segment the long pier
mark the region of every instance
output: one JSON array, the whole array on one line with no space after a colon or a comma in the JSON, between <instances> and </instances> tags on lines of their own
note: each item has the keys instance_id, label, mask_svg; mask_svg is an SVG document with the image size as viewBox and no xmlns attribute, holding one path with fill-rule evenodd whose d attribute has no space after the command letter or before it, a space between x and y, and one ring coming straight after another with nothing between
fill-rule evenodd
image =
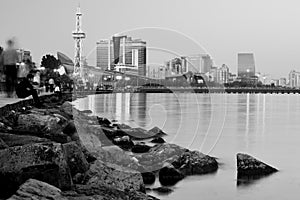
<instances>
[{"instance_id":1,"label":"long pier","mask_svg":"<svg viewBox=\"0 0 300 200\"><path fill-rule=\"evenodd\" d=\"M167 88L141 87L136 90L136 92L141 93L166 93L179 92L186 93L190 92L197 93L234 93L252 93L256 94L260 93L267 94L300 94L300 89L284 88L180 88L174 87Z\"/></svg>"}]
</instances>

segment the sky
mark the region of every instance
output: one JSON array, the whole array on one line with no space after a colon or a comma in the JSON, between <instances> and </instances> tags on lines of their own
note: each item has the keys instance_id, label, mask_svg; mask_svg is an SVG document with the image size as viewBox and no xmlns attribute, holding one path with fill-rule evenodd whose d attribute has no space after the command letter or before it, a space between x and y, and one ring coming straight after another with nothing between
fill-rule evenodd
<instances>
[{"instance_id":1,"label":"sky","mask_svg":"<svg viewBox=\"0 0 300 200\"><path fill-rule=\"evenodd\" d=\"M75 12L79 2L83 16L82 20L83 24L82 29L86 32L87 36L83 43L83 55L90 55L90 61L95 54L95 46L97 41L104 38L108 38L117 33L124 32L136 37L146 40L150 51L156 47L178 54L183 54L207 52L213 57L216 65L227 64L232 72L237 72L237 52L253 52L257 71L271 75L275 78L286 77L292 68L300 72L300 1L294 0L193 0L55 0L0 0L0 19L1 24L0 35L0 46L5 46L5 41L13 36L17 38L19 47L31 51L35 62L40 63L42 56L48 53L55 54L58 50L73 58L74 52L74 41L71 34L75 27ZM159 63L160 61L148 57L148 63ZM156 27L156 29L145 29L145 27Z\"/></svg>"}]
</instances>

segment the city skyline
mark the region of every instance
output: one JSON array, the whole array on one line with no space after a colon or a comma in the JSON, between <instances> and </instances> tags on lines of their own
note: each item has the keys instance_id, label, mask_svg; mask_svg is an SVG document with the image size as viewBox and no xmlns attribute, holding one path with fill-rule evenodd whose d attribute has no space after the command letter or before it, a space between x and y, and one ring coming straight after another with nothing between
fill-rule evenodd
<instances>
[{"instance_id":1,"label":"city skyline","mask_svg":"<svg viewBox=\"0 0 300 200\"><path fill-rule=\"evenodd\" d=\"M95 42L102 38L108 38L115 33L140 27L160 27L178 31L192 38L206 48L218 66L225 64L236 74L237 68L237 52L254 52L256 60L257 70L263 73L271 73L275 78L286 77L291 70L300 71L300 59L296 56L300 54L298 34L300 36L299 21L298 2L289 0L289 2L275 1L271 4L255 0L250 2L232 0L224 2L220 1L194 1L186 4L182 1L166 1L156 6L154 2L142 1L131 1L133 8L130 4L116 0L100 2L88 2L80 1L83 14L83 28L87 33L87 37L83 44L83 51L86 56L95 46ZM25 2L16 0L2 2L0 16L3 20L14 9L14 14L10 18L11 23L3 23L0 35L0 45L5 46L5 40L14 35L18 39L20 47L31 51L34 61L40 63L41 57L47 53L55 54L58 50L65 53L72 58L74 54L74 43L71 34L75 26L74 14L79 1L48 1L42 2L34 0ZM167 16L164 11L171 5L183 11L180 15L169 11ZM121 13L123 9L127 11L122 15L124 19L130 19L123 23L118 16L112 13ZM251 15L253 10L256 10L255 15ZM135 11L134 7L141 7ZM151 12L155 8L156 12ZM34 13L29 15L27 12Z\"/></svg>"}]
</instances>

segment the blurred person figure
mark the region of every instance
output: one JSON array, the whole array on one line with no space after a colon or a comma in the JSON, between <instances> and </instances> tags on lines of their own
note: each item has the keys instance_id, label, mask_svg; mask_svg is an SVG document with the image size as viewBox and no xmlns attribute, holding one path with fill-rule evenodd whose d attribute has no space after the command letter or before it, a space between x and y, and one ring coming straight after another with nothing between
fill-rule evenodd
<instances>
[{"instance_id":1,"label":"blurred person figure","mask_svg":"<svg viewBox=\"0 0 300 200\"><path fill-rule=\"evenodd\" d=\"M31 96L33 97L34 101L36 106L39 107L41 106L41 104L38 97L38 93L33 84L33 81L34 75L30 73L16 86L16 93L19 99L20 98L25 98Z\"/></svg>"},{"instance_id":2,"label":"blurred person figure","mask_svg":"<svg viewBox=\"0 0 300 200\"><path fill-rule=\"evenodd\" d=\"M50 78L48 82L50 92L53 93L54 91L54 84L55 86L54 79L52 78Z\"/></svg>"},{"instance_id":3,"label":"blurred person figure","mask_svg":"<svg viewBox=\"0 0 300 200\"><path fill-rule=\"evenodd\" d=\"M3 51L1 55L1 59L0 59L3 64L4 69L4 73L6 76L6 87L7 97L12 98L15 90L15 89L17 81L17 64L19 61L18 55L17 51L14 46L14 41L12 40L8 40L7 43L7 48Z\"/></svg>"}]
</instances>

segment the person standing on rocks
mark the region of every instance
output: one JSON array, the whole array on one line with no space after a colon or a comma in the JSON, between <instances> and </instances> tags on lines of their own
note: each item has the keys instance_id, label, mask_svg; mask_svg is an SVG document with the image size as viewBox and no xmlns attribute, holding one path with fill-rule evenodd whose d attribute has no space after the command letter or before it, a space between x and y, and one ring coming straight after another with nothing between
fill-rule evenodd
<instances>
[{"instance_id":1,"label":"person standing on rocks","mask_svg":"<svg viewBox=\"0 0 300 200\"><path fill-rule=\"evenodd\" d=\"M0 59L3 64L4 68L4 72L6 76L6 87L7 97L12 98L15 91L15 87L17 82L17 64L19 61L19 59L17 51L14 46L14 41L12 40L8 40L7 43L7 47L3 52Z\"/></svg>"}]
</instances>

